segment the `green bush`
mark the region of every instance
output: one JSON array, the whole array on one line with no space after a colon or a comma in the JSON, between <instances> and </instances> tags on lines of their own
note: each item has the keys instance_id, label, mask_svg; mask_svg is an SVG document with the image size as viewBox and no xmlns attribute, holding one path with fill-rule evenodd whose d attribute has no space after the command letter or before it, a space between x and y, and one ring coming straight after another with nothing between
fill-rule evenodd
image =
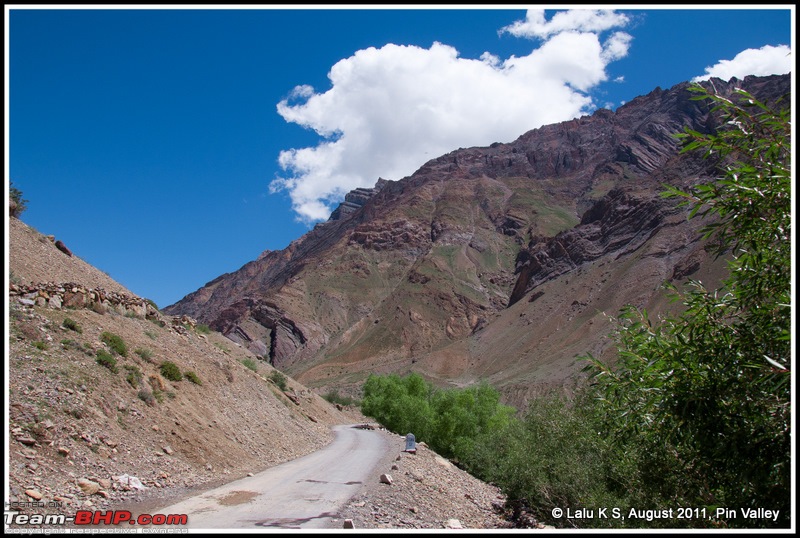
<instances>
[{"instance_id":1,"label":"green bush","mask_svg":"<svg viewBox=\"0 0 800 538\"><path fill-rule=\"evenodd\" d=\"M610 440L598 435L603 422L590 396L581 391L573 402L551 394L534 399L522 418L516 418L513 408L500 404L498 391L484 383L463 389L436 389L417 374L379 376L372 374L363 385L362 413L374 418L393 432L403 435L413 433L418 441L424 441L439 454L449 458L481 480L498 485L509 500L509 504L515 513L529 512L537 520L561 527L589 526L610 527L627 525L623 519L569 520L552 517L552 508L577 507L595 509L619 506L651 506L643 500L643 504L631 504L629 490L637 477L638 452L619 450Z\"/></svg>"},{"instance_id":2,"label":"green bush","mask_svg":"<svg viewBox=\"0 0 800 538\"><path fill-rule=\"evenodd\" d=\"M270 380L283 391L287 390L288 387L287 382L287 378L284 374L277 370L274 370L270 375Z\"/></svg>"},{"instance_id":3,"label":"green bush","mask_svg":"<svg viewBox=\"0 0 800 538\"><path fill-rule=\"evenodd\" d=\"M156 398L150 390L146 389L141 389L138 393L138 398L144 402L149 406L154 406L156 402Z\"/></svg>"},{"instance_id":4,"label":"green bush","mask_svg":"<svg viewBox=\"0 0 800 538\"><path fill-rule=\"evenodd\" d=\"M88 349L75 340L69 339L62 339L61 344L64 349L70 350L75 350L80 351L89 355L93 355L93 351Z\"/></svg>"},{"instance_id":5,"label":"green bush","mask_svg":"<svg viewBox=\"0 0 800 538\"><path fill-rule=\"evenodd\" d=\"M31 344L38 349L43 351L48 349L49 345L45 342L41 341L35 341Z\"/></svg>"},{"instance_id":6,"label":"green bush","mask_svg":"<svg viewBox=\"0 0 800 538\"><path fill-rule=\"evenodd\" d=\"M21 190L13 186L13 181L11 181L9 189L9 196L10 200L14 202L13 208L10 213L10 217L19 218L26 209L28 200L24 199Z\"/></svg>"},{"instance_id":7,"label":"green bush","mask_svg":"<svg viewBox=\"0 0 800 538\"><path fill-rule=\"evenodd\" d=\"M205 334L210 334L211 330L209 326L205 324L197 324L195 328L198 333Z\"/></svg>"},{"instance_id":8,"label":"green bush","mask_svg":"<svg viewBox=\"0 0 800 538\"><path fill-rule=\"evenodd\" d=\"M483 480L500 486L514 511L528 511L538 521L559 527L601 527L638 526L637 521L625 521L611 517L585 520L553 518L553 508L578 507L593 510L595 515L602 508L641 506L661 506L644 499L637 500L629 491L636 484L638 452L619 449L610 439L599 434L603 418L597 414L590 394L581 391L573 401L554 394L546 394L533 399L522 418L510 420L503 428L479 435L463 464L466 469ZM659 526L658 522L644 522L646 526ZM662 524L672 526L676 521L668 520Z\"/></svg>"},{"instance_id":9,"label":"green bush","mask_svg":"<svg viewBox=\"0 0 800 538\"><path fill-rule=\"evenodd\" d=\"M203 383L194 371L188 371L183 375L191 382L197 385L202 386Z\"/></svg>"},{"instance_id":10,"label":"green bush","mask_svg":"<svg viewBox=\"0 0 800 538\"><path fill-rule=\"evenodd\" d=\"M70 330L74 331L78 333L82 333L82 329L78 323L74 320L68 317L62 322L62 326Z\"/></svg>"},{"instance_id":11,"label":"green bush","mask_svg":"<svg viewBox=\"0 0 800 538\"><path fill-rule=\"evenodd\" d=\"M255 372L259 371L258 370L258 367L256 362L252 359L242 359L242 364L249 369Z\"/></svg>"},{"instance_id":12,"label":"green bush","mask_svg":"<svg viewBox=\"0 0 800 538\"><path fill-rule=\"evenodd\" d=\"M101 365L105 367L114 373L118 372L117 364L117 360L110 354L106 351L101 349L96 351L96 362Z\"/></svg>"},{"instance_id":13,"label":"green bush","mask_svg":"<svg viewBox=\"0 0 800 538\"><path fill-rule=\"evenodd\" d=\"M152 362L153 353L149 349L143 348L136 348L134 351L139 357L148 362Z\"/></svg>"},{"instance_id":14,"label":"green bush","mask_svg":"<svg viewBox=\"0 0 800 538\"><path fill-rule=\"evenodd\" d=\"M121 337L115 334L105 331L100 335L101 341L108 345L110 349L120 356L127 357L127 346L124 341Z\"/></svg>"},{"instance_id":15,"label":"green bush","mask_svg":"<svg viewBox=\"0 0 800 538\"><path fill-rule=\"evenodd\" d=\"M164 361L160 367L160 371L163 377L169 380L174 381L181 381L183 377L178 367L175 363L168 361Z\"/></svg>"},{"instance_id":16,"label":"green bush","mask_svg":"<svg viewBox=\"0 0 800 538\"><path fill-rule=\"evenodd\" d=\"M339 392L335 389L329 391L321 397L327 401L334 404L338 404L344 406L349 406L353 405L360 406L360 402L352 397L339 394Z\"/></svg>"},{"instance_id":17,"label":"green bush","mask_svg":"<svg viewBox=\"0 0 800 538\"><path fill-rule=\"evenodd\" d=\"M137 366L133 365L125 365L124 367L127 371L126 377L126 381L134 388L138 388L141 383L143 378L143 374Z\"/></svg>"}]
</instances>

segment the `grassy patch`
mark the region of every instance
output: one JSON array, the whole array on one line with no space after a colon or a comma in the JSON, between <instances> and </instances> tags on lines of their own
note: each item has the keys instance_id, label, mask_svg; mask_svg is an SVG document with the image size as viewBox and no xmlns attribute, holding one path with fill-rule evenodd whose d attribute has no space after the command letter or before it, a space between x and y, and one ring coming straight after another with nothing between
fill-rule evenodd
<instances>
[{"instance_id":1,"label":"grassy patch","mask_svg":"<svg viewBox=\"0 0 800 538\"><path fill-rule=\"evenodd\" d=\"M191 382L199 386L202 386L203 384L202 382L194 371L188 371L183 375Z\"/></svg>"},{"instance_id":2,"label":"grassy patch","mask_svg":"<svg viewBox=\"0 0 800 538\"><path fill-rule=\"evenodd\" d=\"M340 395L335 389L328 392L322 396L325 400L331 403L346 406L354 405L356 406L361 405L359 401L349 396Z\"/></svg>"},{"instance_id":3,"label":"grassy patch","mask_svg":"<svg viewBox=\"0 0 800 538\"><path fill-rule=\"evenodd\" d=\"M101 349L96 351L96 362L102 366L110 370L111 372L116 373L118 372L117 361L111 354L106 351Z\"/></svg>"},{"instance_id":4,"label":"grassy patch","mask_svg":"<svg viewBox=\"0 0 800 538\"><path fill-rule=\"evenodd\" d=\"M157 401L155 395L149 390L145 388L139 390L137 395L139 399L146 403L147 405L151 407L155 405Z\"/></svg>"},{"instance_id":5,"label":"grassy patch","mask_svg":"<svg viewBox=\"0 0 800 538\"><path fill-rule=\"evenodd\" d=\"M134 351L139 357L148 362L153 363L152 359L153 355L152 351L146 348L136 348Z\"/></svg>"},{"instance_id":6,"label":"grassy patch","mask_svg":"<svg viewBox=\"0 0 800 538\"><path fill-rule=\"evenodd\" d=\"M83 333L82 329L78 323L74 320L68 317L62 321L62 326L70 330L74 331L78 333Z\"/></svg>"},{"instance_id":7,"label":"grassy patch","mask_svg":"<svg viewBox=\"0 0 800 538\"><path fill-rule=\"evenodd\" d=\"M160 367L160 371L163 377L169 380L174 381L180 381L183 379L183 375L181 374L180 370L176 364L170 361L164 361Z\"/></svg>"},{"instance_id":8,"label":"grassy patch","mask_svg":"<svg viewBox=\"0 0 800 538\"><path fill-rule=\"evenodd\" d=\"M143 374L137 366L133 365L125 365L124 367L127 372L126 377L126 381L134 388L138 388L143 380Z\"/></svg>"},{"instance_id":9,"label":"grassy patch","mask_svg":"<svg viewBox=\"0 0 800 538\"><path fill-rule=\"evenodd\" d=\"M274 370L270 376L270 380L283 391L287 390L288 387L287 382L287 378L284 374L277 370Z\"/></svg>"},{"instance_id":10,"label":"grassy patch","mask_svg":"<svg viewBox=\"0 0 800 538\"><path fill-rule=\"evenodd\" d=\"M70 350L70 349L83 352L88 351L80 343L74 340L70 339L62 339L61 342L62 348L66 350Z\"/></svg>"},{"instance_id":11,"label":"grassy patch","mask_svg":"<svg viewBox=\"0 0 800 538\"><path fill-rule=\"evenodd\" d=\"M256 372L258 371L258 367L256 362L252 359L247 358L249 359L244 359L241 361L244 366L253 371Z\"/></svg>"},{"instance_id":12,"label":"grassy patch","mask_svg":"<svg viewBox=\"0 0 800 538\"><path fill-rule=\"evenodd\" d=\"M109 346L112 351L121 356L126 357L128 352L126 343L124 341L121 337L108 331L104 331L101 335L100 338L102 342Z\"/></svg>"}]
</instances>

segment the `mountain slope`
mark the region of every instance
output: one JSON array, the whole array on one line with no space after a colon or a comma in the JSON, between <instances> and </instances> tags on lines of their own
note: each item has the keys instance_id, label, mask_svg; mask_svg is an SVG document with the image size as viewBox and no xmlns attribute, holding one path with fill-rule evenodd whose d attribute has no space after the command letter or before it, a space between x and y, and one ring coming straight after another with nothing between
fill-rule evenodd
<instances>
[{"instance_id":1,"label":"mountain slope","mask_svg":"<svg viewBox=\"0 0 800 538\"><path fill-rule=\"evenodd\" d=\"M285 393L269 379L274 370L251 353L217 333L205 331L188 318L173 319L162 314L89 264L56 248L54 242L13 217L9 221L9 251L10 261L8 378L10 447L8 470L11 502L60 502L68 513L84 507L103 508L163 491L173 495L186 488L233 479L313 451L327 444L333 438L328 426L355 421L356 414L341 411L291 378ZM148 490L143 493L116 480L126 474L138 478ZM160 366L166 361L174 363L182 375L180 380L171 379ZM115 351L115 340L106 335L116 335L125 346L125 357ZM79 484L86 479L101 487L89 494ZM98 350L109 354L105 367L96 361Z\"/></svg>"},{"instance_id":2,"label":"mountain slope","mask_svg":"<svg viewBox=\"0 0 800 538\"><path fill-rule=\"evenodd\" d=\"M669 280L680 283L688 277L716 281L725 261L710 259L698 237L699 221L687 221L686 213L658 196L664 182L685 188L713 176L713 163L691 154L681 155L674 135L686 127L706 133L716 128L719 121L705 102L695 101L685 82L667 90L658 89L619 108L530 131L512 143L457 150L428 162L412 175L397 181L380 180L374 191L351 196L346 207L280 252L268 252L234 272L221 276L164 311L195 316L311 386L356 390L369 372L420 372L442 384L465 385L485 378L500 388L508 401L520 405L541 387L560 385L577 372L576 355L609 353L609 316L628 303L660 312L669 307L660 285ZM789 92L789 76L709 81L724 96L740 86L767 102Z\"/></svg>"}]
</instances>

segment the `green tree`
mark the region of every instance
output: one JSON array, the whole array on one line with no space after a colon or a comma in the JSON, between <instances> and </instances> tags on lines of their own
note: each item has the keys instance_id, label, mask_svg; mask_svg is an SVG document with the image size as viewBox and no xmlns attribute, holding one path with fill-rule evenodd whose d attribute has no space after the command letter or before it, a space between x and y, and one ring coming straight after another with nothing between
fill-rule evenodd
<instances>
[{"instance_id":1,"label":"green tree","mask_svg":"<svg viewBox=\"0 0 800 538\"><path fill-rule=\"evenodd\" d=\"M485 383L463 389L436 389L416 372L403 377L393 374L386 376L370 375L363 387L362 413L375 418L387 428L399 434L413 433L418 441L423 441L440 454L464 462L485 436L494 435L504 429L513 415L514 409L500 403L500 395L498 391Z\"/></svg>"},{"instance_id":2,"label":"green tree","mask_svg":"<svg viewBox=\"0 0 800 538\"><path fill-rule=\"evenodd\" d=\"M10 210L10 216L18 219L26 209L28 200L24 199L21 191L13 185L13 181L10 181L9 196L12 203Z\"/></svg>"},{"instance_id":3,"label":"green tree","mask_svg":"<svg viewBox=\"0 0 800 538\"><path fill-rule=\"evenodd\" d=\"M430 429L432 419L429 398L433 389L418 373L412 373L404 377L394 374L383 376L372 374L368 377L363 387L362 413L375 418L390 430L404 435L410 432L420 441L430 442Z\"/></svg>"},{"instance_id":4,"label":"green tree","mask_svg":"<svg viewBox=\"0 0 800 538\"><path fill-rule=\"evenodd\" d=\"M553 516L553 508L583 508L597 511L603 508L635 506L659 506L655 504L641 504L629 499L631 480L636 474L636 454L618 449L609 438L598 435L600 417L596 415L591 393L580 389L572 399L556 392L542 394L531 400L522 419L512 418L503 425L480 436L464 464L467 470L483 480L500 486L516 519L524 511L530 512L537 521L560 527L587 527L653 526L660 523L629 521L612 518L573 519Z\"/></svg>"},{"instance_id":5,"label":"green tree","mask_svg":"<svg viewBox=\"0 0 800 538\"><path fill-rule=\"evenodd\" d=\"M691 282L686 292L670 287L672 296L686 307L680 315L656 322L643 310L627 307L619 317L615 333L620 357L614 368L588 356L606 419L607 432L618 443L641 448L640 484L644 492L690 506L761 507L781 510L777 524L769 520L729 520L728 525L786 526L790 520L791 390L790 382L791 188L791 130L788 107L767 106L741 90L735 92L735 102L695 86L696 99L710 99L714 105L712 112L721 115L725 126L716 133L706 134L686 129L680 136L684 152L700 150L718 161L719 177L688 192L669 187L663 195L677 198L690 209L690 218L700 215L709 219L703 238L714 240L719 254L727 255L730 273L718 290L707 290L698 282Z\"/></svg>"},{"instance_id":6,"label":"green tree","mask_svg":"<svg viewBox=\"0 0 800 538\"><path fill-rule=\"evenodd\" d=\"M432 431L434 435L430 442L443 454L461 461L468 459L478 443L484 442L484 434L495 435L506 427L515 410L500 403L500 393L495 389L483 381L480 385L459 389L440 390L433 393L430 400L433 414Z\"/></svg>"}]
</instances>

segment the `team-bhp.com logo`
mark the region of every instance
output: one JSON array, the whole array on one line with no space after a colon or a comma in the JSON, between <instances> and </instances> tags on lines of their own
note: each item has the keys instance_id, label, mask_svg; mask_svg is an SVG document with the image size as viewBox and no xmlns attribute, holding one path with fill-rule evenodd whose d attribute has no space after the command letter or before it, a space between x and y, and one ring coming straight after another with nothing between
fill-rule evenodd
<instances>
[{"instance_id":1,"label":"team-bhp.com logo","mask_svg":"<svg viewBox=\"0 0 800 538\"><path fill-rule=\"evenodd\" d=\"M4 511L5 525L27 526L32 525L65 525L69 524L79 526L120 525L142 525L167 526L186 525L188 521L188 514L143 514L135 516L129 511L124 510L110 511L100 511L78 510L73 517L65 514L26 514L10 511Z\"/></svg>"}]
</instances>

